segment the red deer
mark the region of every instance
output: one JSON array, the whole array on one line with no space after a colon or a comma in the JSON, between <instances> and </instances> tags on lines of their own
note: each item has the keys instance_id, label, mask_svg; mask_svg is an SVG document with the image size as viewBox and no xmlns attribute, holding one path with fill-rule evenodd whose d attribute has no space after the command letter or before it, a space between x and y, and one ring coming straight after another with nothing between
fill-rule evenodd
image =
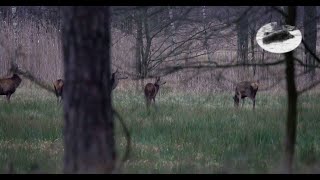
<instances>
[{"instance_id":1,"label":"red deer","mask_svg":"<svg viewBox=\"0 0 320 180\"><path fill-rule=\"evenodd\" d=\"M165 81L161 81L159 76L158 78L157 76L155 83L150 83L146 84L144 91L145 96L146 100L146 104L148 109L149 109L149 106L152 100L153 100L153 101L155 105L155 98L159 90L160 86L166 83Z\"/></svg>"},{"instance_id":2,"label":"red deer","mask_svg":"<svg viewBox=\"0 0 320 180\"><path fill-rule=\"evenodd\" d=\"M59 97L61 97L60 100L60 102L63 98L63 91L64 81L61 79L59 79L55 81L54 82L53 84L55 92L57 98L57 102L59 102Z\"/></svg>"},{"instance_id":3,"label":"red deer","mask_svg":"<svg viewBox=\"0 0 320 180\"><path fill-rule=\"evenodd\" d=\"M17 74L13 74L13 76L9 78L6 78L0 79L0 95L6 95L7 101L10 102L10 99L11 95L15 93L16 89L20 84L22 80Z\"/></svg>"},{"instance_id":4,"label":"red deer","mask_svg":"<svg viewBox=\"0 0 320 180\"><path fill-rule=\"evenodd\" d=\"M110 85L112 86L112 90L114 90L117 86L119 82L120 79L127 79L128 77L122 73L118 71L118 69L113 73L112 73L109 86ZM57 79L59 80L56 80L53 84L56 96L57 96L58 101L59 103L59 97L61 97L60 101L61 100L63 99L63 91L64 81L61 79Z\"/></svg>"},{"instance_id":5,"label":"red deer","mask_svg":"<svg viewBox=\"0 0 320 180\"><path fill-rule=\"evenodd\" d=\"M242 99L242 106L244 105L244 101L246 97L250 98L253 102L253 109L255 109L255 100L256 94L258 90L259 86L259 81L254 82L250 81L252 82L246 81L244 81L237 84L235 90L235 94L233 98L234 100L234 104L237 108L239 105L240 99Z\"/></svg>"},{"instance_id":6,"label":"red deer","mask_svg":"<svg viewBox=\"0 0 320 180\"><path fill-rule=\"evenodd\" d=\"M110 81L110 85L112 86L112 90L114 90L117 86L119 82L120 79L126 79L129 77L124 74L118 71L118 69L113 73L112 73Z\"/></svg>"}]
</instances>

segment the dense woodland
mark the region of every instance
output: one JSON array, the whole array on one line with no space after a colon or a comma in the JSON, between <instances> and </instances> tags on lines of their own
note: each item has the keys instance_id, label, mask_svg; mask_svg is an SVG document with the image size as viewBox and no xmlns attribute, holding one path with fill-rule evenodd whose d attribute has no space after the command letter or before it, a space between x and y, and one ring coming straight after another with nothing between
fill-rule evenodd
<instances>
[{"instance_id":1,"label":"dense woodland","mask_svg":"<svg viewBox=\"0 0 320 180\"><path fill-rule=\"evenodd\" d=\"M115 130L115 121L122 120L122 114L113 107L112 102L115 98L108 80L113 72L119 71L129 77L120 81L116 89L116 93L142 95L146 84L159 77L166 82L158 95L186 93L190 96L199 95L205 98L210 95L215 96L225 93L229 94L225 101L233 105L233 96L237 83L243 81L259 81L258 93L263 92L267 96L286 96L285 125L282 129L284 140L281 144L283 151L284 172L291 173L293 168L297 130L297 122L299 111L298 98L305 94L318 94L320 80L319 69L319 8L315 6L239 6L216 7L212 6L139 6L86 7L32 6L8 6L0 8L0 77L10 77L14 71L22 75L23 80L20 86L27 89L37 85L53 93L52 83L60 78L65 80L63 107L64 131L64 173L111 173L117 170L120 156L116 153ZM257 44L256 35L260 27L271 22L295 26L302 34L302 43L293 51L282 54L275 54L264 50Z\"/></svg>"}]
</instances>

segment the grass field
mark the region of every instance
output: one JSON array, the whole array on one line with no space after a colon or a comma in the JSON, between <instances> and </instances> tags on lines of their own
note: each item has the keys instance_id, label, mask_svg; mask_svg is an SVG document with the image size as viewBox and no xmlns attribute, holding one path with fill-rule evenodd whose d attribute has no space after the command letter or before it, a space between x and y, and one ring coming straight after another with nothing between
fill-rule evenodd
<instances>
[{"instance_id":1,"label":"grass field","mask_svg":"<svg viewBox=\"0 0 320 180\"><path fill-rule=\"evenodd\" d=\"M132 136L132 147L129 161L124 166L123 173L282 173L279 169L282 156L284 137L286 110L286 96L268 96L267 92L257 94L256 111L252 111L252 104L250 100L246 101L245 107L239 110L233 108L232 93L218 94L208 96L204 95L178 94L162 91L157 99L158 111L152 110L149 115L145 109L143 95L135 95L134 93L114 91L114 105L117 110L124 118ZM38 164L41 170L48 173L61 173L63 162L63 143L62 129L63 125L62 106L57 104L55 96L36 88L29 89L19 88L13 96L10 104L6 103L4 95L0 99L0 169L3 174L8 162L12 162L18 173L29 173L32 166ZM320 94L300 96L299 101L298 131L295 162L295 173L301 173L315 172L320 156L320 118ZM126 142L122 130L117 120L116 131L118 155L122 156Z\"/></svg>"}]
</instances>

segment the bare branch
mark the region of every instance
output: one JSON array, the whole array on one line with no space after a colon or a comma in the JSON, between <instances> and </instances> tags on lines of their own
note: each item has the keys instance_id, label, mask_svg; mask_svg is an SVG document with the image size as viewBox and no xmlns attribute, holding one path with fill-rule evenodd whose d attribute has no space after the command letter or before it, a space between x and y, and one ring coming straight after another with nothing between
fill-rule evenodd
<instances>
[{"instance_id":1,"label":"bare branch","mask_svg":"<svg viewBox=\"0 0 320 180\"><path fill-rule=\"evenodd\" d=\"M308 91L317 86L320 84L320 80L317 81L306 87L298 91L298 95L300 95L307 91Z\"/></svg>"},{"instance_id":2,"label":"bare branch","mask_svg":"<svg viewBox=\"0 0 320 180\"><path fill-rule=\"evenodd\" d=\"M276 66L281 64L285 62L286 61L282 59L277 61L266 63L252 63L232 64L220 65L215 62L206 62L201 64L199 62L193 63L188 64L190 65L172 66L168 66L164 68L159 69L160 72L164 72L165 75L171 74L178 71L185 69L207 69L205 68L212 69L216 69L227 68L245 66L261 66L259 67L268 66ZM192 64L196 64L196 65L192 65ZM201 65L197 65L197 64L199 64Z\"/></svg>"},{"instance_id":3,"label":"bare branch","mask_svg":"<svg viewBox=\"0 0 320 180\"><path fill-rule=\"evenodd\" d=\"M24 70L19 69L17 65L13 63L11 63L11 66L10 71L21 75L28 79L37 85L44 89L48 91L48 92L55 93L53 88L49 85L36 78L33 74L27 71L22 71Z\"/></svg>"}]
</instances>

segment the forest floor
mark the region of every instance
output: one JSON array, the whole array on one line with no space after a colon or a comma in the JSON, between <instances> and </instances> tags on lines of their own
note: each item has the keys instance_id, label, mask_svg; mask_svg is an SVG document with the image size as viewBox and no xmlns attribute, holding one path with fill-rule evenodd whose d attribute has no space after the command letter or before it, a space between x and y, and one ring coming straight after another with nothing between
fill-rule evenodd
<instances>
[{"instance_id":1,"label":"forest floor","mask_svg":"<svg viewBox=\"0 0 320 180\"><path fill-rule=\"evenodd\" d=\"M204 95L206 94L176 94L160 90L160 93L156 100L157 109L151 109L150 114L146 110L143 94L136 94L132 92L115 91L113 95L113 103L115 108L122 116L131 134L132 144L129 159L125 164L122 173L275 173L281 173L281 162L283 155L286 115L286 106L287 100L285 95L270 95L266 92L257 92L256 111L252 111L252 103L248 98L243 108L236 110L233 105L232 93ZM0 103L0 173L5 173L8 163L11 162L17 173L29 173L37 165L42 173L62 173L63 163L63 111L62 104L58 104L54 95L35 87L27 89L22 87L18 89L11 99L11 103L7 103L5 97L1 96ZM319 173L320 147L320 94L312 93L299 97L298 111L297 140L294 169L296 173ZM116 138L118 155L121 159L127 142L118 120L116 118Z\"/></svg>"}]
</instances>

